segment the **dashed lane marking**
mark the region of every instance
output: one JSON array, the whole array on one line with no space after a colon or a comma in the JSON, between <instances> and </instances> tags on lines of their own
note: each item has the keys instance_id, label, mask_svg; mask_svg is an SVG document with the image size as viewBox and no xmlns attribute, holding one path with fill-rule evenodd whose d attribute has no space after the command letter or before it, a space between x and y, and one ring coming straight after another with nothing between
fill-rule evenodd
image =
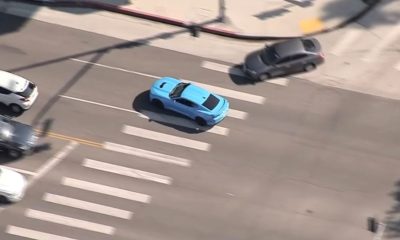
<instances>
[{"instance_id":1,"label":"dashed lane marking","mask_svg":"<svg viewBox=\"0 0 400 240\"><path fill-rule=\"evenodd\" d=\"M220 87L218 87L193 81L185 79L181 79L195 84L216 93L224 96L241 100L255 103L259 104L263 104L265 102L265 98L263 97L247 93L237 91ZM116 67L108 66L103 64L95 63L79 59L73 58L71 58L72 61L81 62L81 63L90 64L96 66L110 69L120 71L126 72L142 76L156 79L160 78L160 76L152 75L135 71L128 70Z\"/></svg>"},{"instance_id":2,"label":"dashed lane marking","mask_svg":"<svg viewBox=\"0 0 400 240\"><path fill-rule=\"evenodd\" d=\"M247 77L243 72L242 70L236 67L234 67L222 64L207 61L203 61L201 65L204 68L224 73L231 74L242 77ZM278 78L274 79L269 79L264 82L269 83L283 86L287 86L289 81L288 79L284 78ZM263 101L259 103L264 103L265 101L266 100L260 100L258 101Z\"/></svg>"}]
</instances>

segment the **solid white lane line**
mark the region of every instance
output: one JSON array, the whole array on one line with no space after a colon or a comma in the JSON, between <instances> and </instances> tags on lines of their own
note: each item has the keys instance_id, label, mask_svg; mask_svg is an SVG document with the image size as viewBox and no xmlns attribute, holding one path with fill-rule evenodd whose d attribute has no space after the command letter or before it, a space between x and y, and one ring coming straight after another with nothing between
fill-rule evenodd
<instances>
[{"instance_id":1,"label":"solid white lane line","mask_svg":"<svg viewBox=\"0 0 400 240\"><path fill-rule=\"evenodd\" d=\"M95 192L112 196L140 202L145 203L149 203L151 200L151 196L144 194L126 190L95 183L67 177L63 177L62 182L63 185L89 191Z\"/></svg>"},{"instance_id":2,"label":"solid white lane line","mask_svg":"<svg viewBox=\"0 0 400 240\"><path fill-rule=\"evenodd\" d=\"M170 124L177 126L185 127L185 128L198 130L206 132L211 133L227 136L229 133L229 129L224 127L218 126L213 126L212 128L204 127L200 126L191 120L185 118L173 116L165 114L148 111L144 110L139 115L139 117L154 121L159 122Z\"/></svg>"},{"instance_id":3,"label":"solid white lane line","mask_svg":"<svg viewBox=\"0 0 400 240\"><path fill-rule=\"evenodd\" d=\"M88 211L94 212L107 215L125 219L130 219L132 215L132 212L116 208L84 201L77 199L67 197L53 194L49 193L45 193L44 197L43 195L43 200L49 202L57 204L75 208L82 209Z\"/></svg>"},{"instance_id":4,"label":"solid white lane line","mask_svg":"<svg viewBox=\"0 0 400 240\"><path fill-rule=\"evenodd\" d=\"M36 174L32 177L28 183L28 185L31 185L43 176L52 169L70 153L78 144L77 142L73 141L71 141L71 142L57 153L54 157L50 159L44 164L40 167Z\"/></svg>"},{"instance_id":5,"label":"solid white lane line","mask_svg":"<svg viewBox=\"0 0 400 240\"><path fill-rule=\"evenodd\" d=\"M231 109L230 110L229 108L227 116L228 115L230 117L244 120L247 119L248 115L248 113L242 111Z\"/></svg>"},{"instance_id":6,"label":"solid white lane line","mask_svg":"<svg viewBox=\"0 0 400 240\"><path fill-rule=\"evenodd\" d=\"M390 44L395 41L400 34L400 20L391 32L390 32L382 39L363 57L363 60L367 62L371 62L377 59L382 50Z\"/></svg>"},{"instance_id":7,"label":"solid white lane line","mask_svg":"<svg viewBox=\"0 0 400 240\"><path fill-rule=\"evenodd\" d=\"M27 209L25 212L25 216L27 217L41 220L51 222L68 226L87 230L101 233L110 235L114 234L115 229L113 227L101 224L91 222L78 219L74 218L67 217L60 215L45 212L32 209Z\"/></svg>"},{"instance_id":8,"label":"solid white lane line","mask_svg":"<svg viewBox=\"0 0 400 240\"><path fill-rule=\"evenodd\" d=\"M113 151L123 153L140 157L152 160L168 163L174 164L187 167L191 165L190 160L182 158L172 156L160 153L132 147L115 143L108 142L104 142L103 147L104 149Z\"/></svg>"},{"instance_id":9,"label":"solid white lane line","mask_svg":"<svg viewBox=\"0 0 400 240\"><path fill-rule=\"evenodd\" d=\"M98 170L117 174L130 177L161 183L166 184L171 184L171 178L167 176L157 174L139 170L122 166L112 164L86 158L83 163L82 165L86 167Z\"/></svg>"},{"instance_id":10,"label":"solid white lane line","mask_svg":"<svg viewBox=\"0 0 400 240\"><path fill-rule=\"evenodd\" d=\"M243 73L241 69L234 67L217 63L207 61L203 61L201 66L208 69L221 72L224 73L236 75L242 77L246 77L247 79L247 75ZM278 78L274 79L267 80L264 82L285 86L289 85L288 84L289 80L285 78ZM223 95L222 92L221 95Z\"/></svg>"},{"instance_id":11,"label":"solid white lane line","mask_svg":"<svg viewBox=\"0 0 400 240\"><path fill-rule=\"evenodd\" d=\"M114 67L97 63L95 63L79 59L74 58L70 58L71 60L87 64L94 65L96 66L105 68L120 71L130 73L143 76L145 77L154 78L159 78L158 76L147 74L135 71L127 70L122 68Z\"/></svg>"},{"instance_id":12,"label":"solid white lane line","mask_svg":"<svg viewBox=\"0 0 400 240\"><path fill-rule=\"evenodd\" d=\"M167 143L186 147L204 151L209 151L210 149L210 144L204 142L193 140L187 138L179 137L154 131L144 129L131 126L124 125L122 129L123 133L131 135L149 139Z\"/></svg>"},{"instance_id":13,"label":"solid white lane line","mask_svg":"<svg viewBox=\"0 0 400 240\"><path fill-rule=\"evenodd\" d=\"M362 34L363 30L356 28L352 29L348 29L344 35L345 36L342 36L341 40L336 43L330 52L332 54L338 56L342 55L351 45L358 37Z\"/></svg>"},{"instance_id":14,"label":"solid white lane line","mask_svg":"<svg viewBox=\"0 0 400 240\"><path fill-rule=\"evenodd\" d=\"M82 102L91 104L100 106L117 110L128 112L139 114L139 112L129 109L122 108L114 106L101 103L87 100L82 99L69 96L63 95L59 95L60 97L68 99Z\"/></svg>"},{"instance_id":15,"label":"solid white lane line","mask_svg":"<svg viewBox=\"0 0 400 240\"><path fill-rule=\"evenodd\" d=\"M76 239L70 238L52 234L47 233L39 231L29 229L15 226L11 225L8 225L6 229L6 233L13 235L22 237L27 238L39 240L78 240Z\"/></svg>"},{"instance_id":16,"label":"solid white lane line","mask_svg":"<svg viewBox=\"0 0 400 240\"><path fill-rule=\"evenodd\" d=\"M395 65L395 69L399 71L400 71L400 61Z\"/></svg>"},{"instance_id":17,"label":"solid white lane line","mask_svg":"<svg viewBox=\"0 0 400 240\"><path fill-rule=\"evenodd\" d=\"M2 165L1 167L4 168L12 170L23 174L30 175L34 175L37 173L25 170L12 167Z\"/></svg>"},{"instance_id":18,"label":"solid white lane line","mask_svg":"<svg viewBox=\"0 0 400 240\"><path fill-rule=\"evenodd\" d=\"M241 70L235 67L230 66L222 64L206 61L202 61L201 66L202 67L207 69L216 71L229 74L232 74L243 77L248 77Z\"/></svg>"},{"instance_id":19,"label":"solid white lane line","mask_svg":"<svg viewBox=\"0 0 400 240\"><path fill-rule=\"evenodd\" d=\"M197 85L207 89L218 94L233 98L239 99L245 101L261 104L265 103L265 98L263 97L247 93L237 91L214 86L188 80L181 79L188 82L191 82ZM156 79L161 77L157 76L143 73L135 71L132 71L120 68L105 65L91 62L83 60L72 58L71 59L71 60L87 64L89 64L97 66L115 70L126 72L139 75L146 77L154 78Z\"/></svg>"}]
</instances>

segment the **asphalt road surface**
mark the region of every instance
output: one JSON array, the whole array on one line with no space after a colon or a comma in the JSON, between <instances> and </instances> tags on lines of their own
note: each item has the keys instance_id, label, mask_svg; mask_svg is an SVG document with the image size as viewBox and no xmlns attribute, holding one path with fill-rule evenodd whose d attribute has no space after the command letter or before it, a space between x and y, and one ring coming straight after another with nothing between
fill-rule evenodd
<instances>
[{"instance_id":1,"label":"asphalt road surface","mask_svg":"<svg viewBox=\"0 0 400 240\"><path fill-rule=\"evenodd\" d=\"M66 240L106 239L171 240L206 239L264 239L285 240L372 239L374 235L367 230L367 217L375 216L382 220L392 216L387 212L399 205L391 193L398 191L397 187L400 151L398 147L400 132L398 125L400 110L398 102L347 91L318 86L307 81L304 74L268 82L253 84L237 74L228 74L202 67L210 60L140 44L132 44L103 36L30 20L20 31L2 35L0 41L1 69L16 73L38 84L40 95L34 106L17 119L41 128L46 119L54 120L49 135L40 141L51 143L51 148L16 161L1 158L2 164L17 169L29 178L30 183L26 196L20 203L0 206L0 239L14 240L23 238ZM191 121L171 113L160 111L149 105L147 97L149 86L158 76L172 76L196 82L228 98L232 109L226 119L213 129L199 128Z\"/></svg>"}]
</instances>

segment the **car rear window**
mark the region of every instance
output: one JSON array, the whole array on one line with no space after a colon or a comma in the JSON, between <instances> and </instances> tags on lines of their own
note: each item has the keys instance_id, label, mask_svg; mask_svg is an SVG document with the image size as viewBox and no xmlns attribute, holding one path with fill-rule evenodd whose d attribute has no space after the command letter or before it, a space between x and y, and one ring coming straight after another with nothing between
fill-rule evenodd
<instances>
[{"instance_id":1,"label":"car rear window","mask_svg":"<svg viewBox=\"0 0 400 240\"><path fill-rule=\"evenodd\" d=\"M316 50L316 47L314 43L311 40L307 39L303 39L302 42L306 51L313 52L317 51Z\"/></svg>"},{"instance_id":2,"label":"car rear window","mask_svg":"<svg viewBox=\"0 0 400 240\"><path fill-rule=\"evenodd\" d=\"M206 101L202 104L205 107L210 110L213 110L218 104L220 100L215 96L212 94L210 94Z\"/></svg>"},{"instance_id":3,"label":"car rear window","mask_svg":"<svg viewBox=\"0 0 400 240\"><path fill-rule=\"evenodd\" d=\"M23 97L28 98L29 98L33 91L35 87L35 86L36 85L31 82L30 81L26 89L22 92L18 92L17 94Z\"/></svg>"}]
</instances>

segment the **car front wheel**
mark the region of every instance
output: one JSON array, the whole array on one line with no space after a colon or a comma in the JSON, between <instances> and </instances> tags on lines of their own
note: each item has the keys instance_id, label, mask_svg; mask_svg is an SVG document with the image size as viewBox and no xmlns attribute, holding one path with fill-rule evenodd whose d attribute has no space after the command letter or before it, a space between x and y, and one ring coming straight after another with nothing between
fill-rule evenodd
<instances>
[{"instance_id":1,"label":"car front wheel","mask_svg":"<svg viewBox=\"0 0 400 240\"><path fill-rule=\"evenodd\" d=\"M316 68L315 64L308 64L304 66L304 71L309 72L315 69Z\"/></svg>"},{"instance_id":2,"label":"car front wheel","mask_svg":"<svg viewBox=\"0 0 400 240\"><path fill-rule=\"evenodd\" d=\"M268 73L264 73L264 74L259 75L258 80L260 81L264 81L270 78L270 75Z\"/></svg>"},{"instance_id":3,"label":"car front wheel","mask_svg":"<svg viewBox=\"0 0 400 240\"><path fill-rule=\"evenodd\" d=\"M202 118L200 117L196 117L195 120L198 125L202 126L206 126L207 125L206 121Z\"/></svg>"},{"instance_id":4,"label":"car front wheel","mask_svg":"<svg viewBox=\"0 0 400 240\"><path fill-rule=\"evenodd\" d=\"M164 105L163 104L160 100L156 99L153 99L152 102L153 105L160 109L164 109Z\"/></svg>"},{"instance_id":5,"label":"car front wheel","mask_svg":"<svg viewBox=\"0 0 400 240\"><path fill-rule=\"evenodd\" d=\"M16 159L22 156L22 152L17 150L11 149L9 151L8 149L8 154L11 158Z\"/></svg>"},{"instance_id":6,"label":"car front wheel","mask_svg":"<svg viewBox=\"0 0 400 240\"><path fill-rule=\"evenodd\" d=\"M22 112L23 110L19 105L15 104L12 104L8 107L10 107L11 111L15 113L16 114L18 114Z\"/></svg>"}]
</instances>

